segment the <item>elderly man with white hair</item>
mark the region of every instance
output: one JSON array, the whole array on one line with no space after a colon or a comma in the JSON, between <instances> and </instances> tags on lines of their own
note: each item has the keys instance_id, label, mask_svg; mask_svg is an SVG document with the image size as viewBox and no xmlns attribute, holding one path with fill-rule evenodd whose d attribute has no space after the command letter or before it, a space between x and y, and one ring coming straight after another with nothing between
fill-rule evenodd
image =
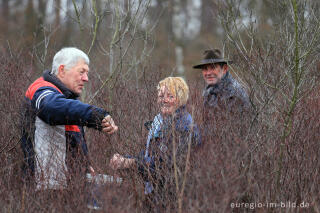
<instances>
[{"instance_id":1,"label":"elderly man with white hair","mask_svg":"<svg viewBox=\"0 0 320 213\"><path fill-rule=\"evenodd\" d=\"M62 49L55 54L52 65L52 70L45 71L42 77L39 78L30 85L25 94L24 116L21 143L25 158L25 163L24 168L26 176L35 181L36 186L36 190L52 189L57 190L65 188L72 173L84 174L89 171L94 172L88 160L88 151L83 128L85 126L99 130L107 134L113 134L118 128L109 114L106 110L95 106L83 103L78 99L85 85L88 81L89 63L89 58L84 52L76 48L70 47Z\"/></svg>"}]
</instances>

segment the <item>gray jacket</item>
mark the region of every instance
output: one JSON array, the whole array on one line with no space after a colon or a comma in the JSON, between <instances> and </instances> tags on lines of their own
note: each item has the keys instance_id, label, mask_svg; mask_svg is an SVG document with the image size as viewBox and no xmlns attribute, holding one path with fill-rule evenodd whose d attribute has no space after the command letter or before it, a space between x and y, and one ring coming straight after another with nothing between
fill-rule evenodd
<instances>
[{"instance_id":1,"label":"gray jacket","mask_svg":"<svg viewBox=\"0 0 320 213\"><path fill-rule=\"evenodd\" d=\"M233 78L231 74L228 71L225 76L222 78L220 82L214 85L209 85L205 88L203 92L204 102L204 108L218 108L223 106L226 110L231 111L236 109L241 111L240 112L246 111L249 107L250 104L248 96L246 92L240 83Z\"/></svg>"}]
</instances>

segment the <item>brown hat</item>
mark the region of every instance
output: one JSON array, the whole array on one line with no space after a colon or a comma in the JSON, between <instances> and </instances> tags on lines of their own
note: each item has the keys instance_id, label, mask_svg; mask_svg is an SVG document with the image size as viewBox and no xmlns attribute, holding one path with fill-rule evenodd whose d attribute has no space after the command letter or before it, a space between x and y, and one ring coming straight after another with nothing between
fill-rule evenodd
<instances>
[{"instance_id":1,"label":"brown hat","mask_svg":"<svg viewBox=\"0 0 320 213\"><path fill-rule=\"evenodd\" d=\"M198 64L193 66L194 69L202 69L204 65L210 64L221 63L225 63L230 64L233 62L231 61L223 58L220 50L218 49L214 49L210 50L206 50L204 53L204 59Z\"/></svg>"}]
</instances>

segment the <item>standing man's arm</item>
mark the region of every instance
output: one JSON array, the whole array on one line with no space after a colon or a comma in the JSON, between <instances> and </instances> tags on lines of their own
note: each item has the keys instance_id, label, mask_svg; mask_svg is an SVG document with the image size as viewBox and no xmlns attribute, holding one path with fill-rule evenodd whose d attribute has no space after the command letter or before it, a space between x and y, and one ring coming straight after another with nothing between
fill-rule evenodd
<instances>
[{"instance_id":1,"label":"standing man's arm","mask_svg":"<svg viewBox=\"0 0 320 213\"><path fill-rule=\"evenodd\" d=\"M86 104L78 100L69 99L65 98L65 96L55 89L50 87L43 87L38 89L33 97L31 102L34 109L36 109L37 116L47 123L51 125L77 125L86 126L90 128L94 128L104 132L110 134L114 133L118 128L115 124L113 120L107 111L101 108L97 107L93 105Z\"/></svg>"}]
</instances>

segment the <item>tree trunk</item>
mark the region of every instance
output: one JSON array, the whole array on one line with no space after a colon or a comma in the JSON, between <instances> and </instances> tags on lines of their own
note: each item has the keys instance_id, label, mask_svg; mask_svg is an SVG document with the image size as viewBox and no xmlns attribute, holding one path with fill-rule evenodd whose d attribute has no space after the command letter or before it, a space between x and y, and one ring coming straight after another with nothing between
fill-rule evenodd
<instances>
[{"instance_id":1,"label":"tree trunk","mask_svg":"<svg viewBox=\"0 0 320 213\"><path fill-rule=\"evenodd\" d=\"M60 24L60 12L61 4L61 0L55 0L56 4L55 2L56 6L55 4L55 27L58 27Z\"/></svg>"},{"instance_id":2,"label":"tree trunk","mask_svg":"<svg viewBox=\"0 0 320 213\"><path fill-rule=\"evenodd\" d=\"M2 0L2 20L0 24L2 29L2 33L7 36L8 30L9 23L8 25L9 17L9 0Z\"/></svg>"},{"instance_id":3,"label":"tree trunk","mask_svg":"<svg viewBox=\"0 0 320 213\"><path fill-rule=\"evenodd\" d=\"M29 0L27 6L25 14L25 24L26 42L27 44L31 44L34 38L34 33L36 30L37 24L36 15L34 9L33 0Z\"/></svg>"}]
</instances>

